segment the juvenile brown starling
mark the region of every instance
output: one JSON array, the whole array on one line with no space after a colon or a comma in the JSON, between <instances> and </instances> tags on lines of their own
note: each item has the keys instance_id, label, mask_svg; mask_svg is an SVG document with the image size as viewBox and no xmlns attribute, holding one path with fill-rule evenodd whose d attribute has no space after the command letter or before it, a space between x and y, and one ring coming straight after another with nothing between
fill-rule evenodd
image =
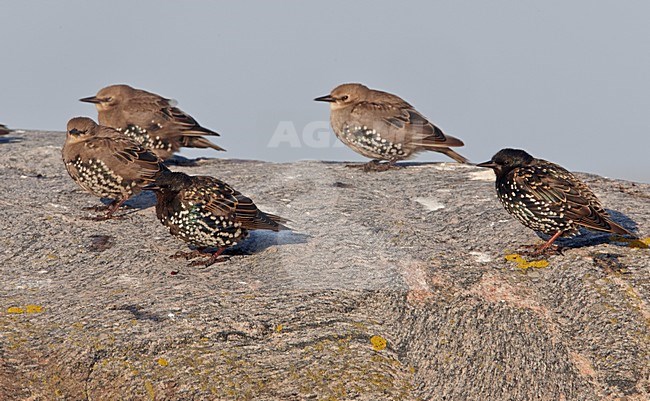
<instances>
[{"instance_id":1,"label":"juvenile brown starling","mask_svg":"<svg viewBox=\"0 0 650 401\"><path fill-rule=\"evenodd\" d=\"M287 220L280 217L260 211L251 199L243 195L224 182L210 176L191 176L178 172L165 172L159 176L155 182L144 188L155 191L157 198L156 212L160 221L170 229L170 233L196 247L201 251L207 248L217 248L210 258L206 266L213 264L227 247L233 246L246 237L249 230L260 229L277 231L290 229L283 225Z\"/></svg>"},{"instance_id":2,"label":"juvenile brown starling","mask_svg":"<svg viewBox=\"0 0 650 401\"><path fill-rule=\"evenodd\" d=\"M8 134L12 132L13 131L5 126L6 125L0 124L0 135L4 135Z\"/></svg>"},{"instance_id":3,"label":"juvenile brown starling","mask_svg":"<svg viewBox=\"0 0 650 401\"><path fill-rule=\"evenodd\" d=\"M537 254L544 252L559 236L572 236L578 234L580 227L623 235L636 236L613 221L592 191L581 181L570 172L558 165L541 159L534 158L523 150L513 149L502 149L489 160L476 166L494 169L496 176L496 189L498 197L507 211L527 227L552 237L537 250Z\"/></svg>"},{"instance_id":4,"label":"juvenile brown starling","mask_svg":"<svg viewBox=\"0 0 650 401\"><path fill-rule=\"evenodd\" d=\"M62 150L62 155L67 171L74 181L83 189L99 197L115 199L109 206L103 219L109 219L118 208L131 196L140 192L143 186L153 182L161 172L167 170L161 159L132 139L111 128L97 125L92 119L83 117L75 117L68 122L66 140Z\"/></svg>"},{"instance_id":5,"label":"juvenile brown starling","mask_svg":"<svg viewBox=\"0 0 650 401\"><path fill-rule=\"evenodd\" d=\"M450 148L464 145L461 140L444 134L441 129L431 123L408 103L396 95L372 89L360 84L353 83L338 86L328 95L316 98L315 101L330 102L330 121L334 132L341 141L356 152L373 160L364 166L364 170L377 169L388 169L397 161L407 159L422 151L434 151L442 153L461 163L468 163L468 160ZM379 167L379 160L389 161L383 167Z\"/></svg>"},{"instance_id":6,"label":"juvenile brown starling","mask_svg":"<svg viewBox=\"0 0 650 401\"><path fill-rule=\"evenodd\" d=\"M169 158L182 147L203 148L210 148L221 151L225 150L202 136L204 135L219 136L218 133L203 127L193 118L175 106L175 101L160 96L143 90L133 88L127 85L113 85L101 89L97 95L80 99L80 101L95 104L98 111L99 124L117 129L153 151L164 160Z\"/></svg>"}]
</instances>

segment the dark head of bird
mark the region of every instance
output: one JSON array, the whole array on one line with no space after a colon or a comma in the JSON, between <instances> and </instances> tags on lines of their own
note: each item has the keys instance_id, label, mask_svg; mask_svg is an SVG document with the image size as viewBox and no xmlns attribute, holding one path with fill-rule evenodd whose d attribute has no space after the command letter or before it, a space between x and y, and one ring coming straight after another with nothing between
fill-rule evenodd
<instances>
[{"instance_id":1,"label":"dark head of bird","mask_svg":"<svg viewBox=\"0 0 650 401\"><path fill-rule=\"evenodd\" d=\"M527 165L533 162L534 158L524 150L505 148L495 154L490 161L477 164L480 167L490 168L494 170L497 177L503 176L513 169Z\"/></svg>"},{"instance_id":2,"label":"dark head of bird","mask_svg":"<svg viewBox=\"0 0 650 401\"><path fill-rule=\"evenodd\" d=\"M67 134L69 138L73 139L77 139L82 138L86 136L94 134L94 133L98 126L92 119L85 117L76 117L69 120L67 124Z\"/></svg>"},{"instance_id":3,"label":"dark head of bird","mask_svg":"<svg viewBox=\"0 0 650 401\"><path fill-rule=\"evenodd\" d=\"M192 180L191 176L181 172L172 172L168 170L161 173L154 182L143 187L143 189L155 191L157 193L168 193L175 194L191 185Z\"/></svg>"}]
</instances>

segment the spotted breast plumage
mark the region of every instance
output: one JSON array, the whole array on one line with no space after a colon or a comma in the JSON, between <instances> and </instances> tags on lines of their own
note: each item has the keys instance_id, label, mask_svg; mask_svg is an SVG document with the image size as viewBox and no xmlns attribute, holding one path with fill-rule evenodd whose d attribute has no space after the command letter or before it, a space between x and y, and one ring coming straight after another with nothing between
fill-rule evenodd
<instances>
[{"instance_id":1,"label":"spotted breast plumage","mask_svg":"<svg viewBox=\"0 0 650 401\"><path fill-rule=\"evenodd\" d=\"M434 151L442 153L461 163L468 163L467 159L450 148L463 146L463 141L444 134L441 129L430 122L407 102L395 95L385 92L371 89L361 84L344 84L337 87L328 95L314 99L330 103L330 120L333 131L342 142L361 155L373 159L363 168L378 170L388 169L397 161L410 158L422 151ZM380 166L379 160L389 162Z\"/></svg>"},{"instance_id":2,"label":"spotted breast plumage","mask_svg":"<svg viewBox=\"0 0 650 401\"><path fill-rule=\"evenodd\" d=\"M623 235L636 236L612 220L592 191L580 180L561 166L541 159L536 159L523 150L513 149L503 149L493 156L490 161L478 164L481 167L492 168L496 174L496 181L495 185L498 197L505 209L527 227L552 237L538 250L538 254L548 248L558 237L577 235L579 227Z\"/></svg>"},{"instance_id":3,"label":"spotted breast plumage","mask_svg":"<svg viewBox=\"0 0 650 401\"><path fill-rule=\"evenodd\" d=\"M210 176L191 176L178 172L166 172L158 177L156 181L144 188L155 191L157 198L156 212L161 223L169 228L171 233L201 250L208 248L217 248L206 265L214 263L225 249L236 244L247 236L249 230L260 229L277 231L289 229L283 224L288 220L259 210L250 198L243 195L224 182Z\"/></svg>"},{"instance_id":4,"label":"spotted breast plumage","mask_svg":"<svg viewBox=\"0 0 650 401\"><path fill-rule=\"evenodd\" d=\"M98 111L99 124L112 127L124 133L155 153L164 160L169 158L182 147L207 148L223 151L225 150L202 136L219 136L219 134L200 125L193 117L176 107L174 101L144 90L133 88L127 85L111 85L100 90L97 95L80 99L80 101L95 104Z\"/></svg>"},{"instance_id":5,"label":"spotted breast plumage","mask_svg":"<svg viewBox=\"0 0 650 401\"><path fill-rule=\"evenodd\" d=\"M153 182L159 174L167 169L159 158L153 153L131 139L111 128L97 125L92 119L81 117L75 117L68 122L66 140L62 150L62 156L66 169L73 180L83 189L95 196L114 199L103 219L111 218L114 212L127 200L133 195L139 193L143 186Z\"/></svg>"}]
</instances>

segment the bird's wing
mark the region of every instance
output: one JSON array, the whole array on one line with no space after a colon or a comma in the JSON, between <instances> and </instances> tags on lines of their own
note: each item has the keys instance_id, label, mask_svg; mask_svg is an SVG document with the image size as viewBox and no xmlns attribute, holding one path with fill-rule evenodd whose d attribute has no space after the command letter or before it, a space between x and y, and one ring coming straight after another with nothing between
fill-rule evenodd
<instances>
[{"instance_id":1,"label":"bird's wing","mask_svg":"<svg viewBox=\"0 0 650 401\"><path fill-rule=\"evenodd\" d=\"M116 135L108 136L98 136L90 138L84 143L88 157L108 161L110 166L121 176L144 181L153 181L160 172L167 169L159 158L153 153L129 138L122 135L116 132Z\"/></svg>"},{"instance_id":2,"label":"bird's wing","mask_svg":"<svg viewBox=\"0 0 650 401\"><path fill-rule=\"evenodd\" d=\"M564 168L545 161L552 167L532 166L525 168L514 169L513 178L516 184L526 191L532 194L534 198L529 200L531 209L535 207L534 201L538 200L550 204L552 209L559 209L563 207L564 219L573 220L576 224L596 230L609 232L616 231L615 227L620 227L611 220L609 216L593 193L585 184Z\"/></svg>"},{"instance_id":3,"label":"bird's wing","mask_svg":"<svg viewBox=\"0 0 650 401\"><path fill-rule=\"evenodd\" d=\"M193 202L201 202L206 210L213 214L220 216L227 216L240 224L243 229L264 229L276 231L287 228L280 223L287 221L276 216L264 213L258 209L251 199L243 195L226 183L211 177L195 177L195 184L192 191L185 191L185 193L193 193Z\"/></svg>"},{"instance_id":4,"label":"bird's wing","mask_svg":"<svg viewBox=\"0 0 650 401\"><path fill-rule=\"evenodd\" d=\"M351 113L366 125L378 129L384 139L394 142L403 142L405 139L411 141L416 145L426 147L451 147L464 145L461 140L444 134L441 129L436 126L406 102L396 103L362 102L355 105ZM375 125L380 123L382 126Z\"/></svg>"},{"instance_id":5,"label":"bird's wing","mask_svg":"<svg viewBox=\"0 0 650 401\"><path fill-rule=\"evenodd\" d=\"M200 125L193 117L176 107L176 102L172 100L150 93L146 93L132 98L122 106L123 112L128 115L127 124L137 125L152 133L164 129L170 132L176 132L180 135L189 136L195 136L208 135L219 136L219 134Z\"/></svg>"},{"instance_id":6,"label":"bird's wing","mask_svg":"<svg viewBox=\"0 0 650 401\"><path fill-rule=\"evenodd\" d=\"M201 126L194 118L177 107L168 106L161 109L161 115L164 119L173 124L175 128L181 130L184 136L199 136L204 135L221 136L218 133Z\"/></svg>"},{"instance_id":7,"label":"bird's wing","mask_svg":"<svg viewBox=\"0 0 650 401\"><path fill-rule=\"evenodd\" d=\"M236 211L237 221L242 223L242 227L248 229L263 229L276 231L289 229L281 223L287 222L287 220L275 215L265 213L258 209L251 199L243 195L238 193L236 197L238 201Z\"/></svg>"}]
</instances>

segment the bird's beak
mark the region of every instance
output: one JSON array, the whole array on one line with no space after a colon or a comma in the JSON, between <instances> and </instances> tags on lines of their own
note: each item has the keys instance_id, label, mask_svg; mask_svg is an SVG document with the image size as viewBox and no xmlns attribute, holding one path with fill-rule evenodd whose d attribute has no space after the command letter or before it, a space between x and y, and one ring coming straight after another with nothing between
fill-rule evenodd
<instances>
[{"instance_id":1,"label":"bird's beak","mask_svg":"<svg viewBox=\"0 0 650 401\"><path fill-rule=\"evenodd\" d=\"M498 166L497 164L490 160L491 161L488 161L476 164L476 166L486 168L496 169Z\"/></svg>"},{"instance_id":2,"label":"bird's beak","mask_svg":"<svg viewBox=\"0 0 650 401\"><path fill-rule=\"evenodd\" d=\"M156 191L162 189L155 183L151 183L143 187L142 188L142 189L147 190Z\"/></svg>"},{"instance_id":3,"label":"bird's beak","mask_svg":"<svg viewBox=\"0 0 650 401\"><path fill-rule=\"evenodd\" d=\"M318 97L314 99L314 101L329 102L335 102L336 100L335 98L330 95L326 95L324 96Z\"/></svg>"},{"instance_id":4,"label":"bird's beak","mask_svg":"<svg viewBox=\"0 0 650 401\"><path fill-rule=\"evenodd\" d=\"M79 101L88 103L92 103L97 104L101 102L101 100L95 96L90 96L92 97L87 97L79 99Z\"/></svg>"}]
</instances>

